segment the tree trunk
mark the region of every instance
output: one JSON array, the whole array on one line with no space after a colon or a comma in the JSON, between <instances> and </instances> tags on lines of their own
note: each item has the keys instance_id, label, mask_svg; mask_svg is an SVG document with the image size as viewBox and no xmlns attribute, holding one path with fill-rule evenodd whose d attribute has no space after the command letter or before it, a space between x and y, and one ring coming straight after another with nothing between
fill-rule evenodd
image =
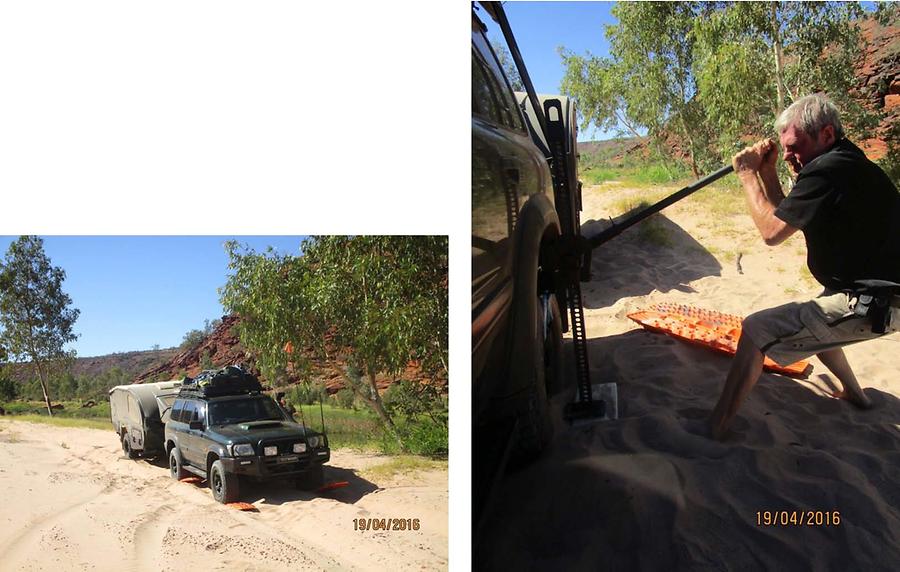
<instances>
[{"instance_id":1,"label":"tree trunk","mask_svg":"<svg viewBox=\"0 0 900 572\"><path fill-rule=\"evenodd\" d=\"M376 381L376 373L367 368L367 377L369 381L369 385L371 394L370 402L372 406L381 418L387 430L396 440L404 452L408 449L403 442L392 419L384 408L380 395L377 390Z\"/></svg>"},{"instance_id":2,"label":"tree trunk","mask_svg":"<svg viewBox=\"0 0 900 572\"><path fill-rule=\"evenodd\" d=\"M38 370L38 375L44 398L45 403L48 411L49 416L52 417L53 413L51 405L48 391L48 387L45 379L45 375L42 367L40 362L36 361L35 360L35 364Z\"/></svg>"},{"instance_id":3,"label":"tree trunk","mask_svg":"<svg viewBox=\"0 0 900 572\"><path fill-rule=\"evenodd\" d=\"M693 138L690 134L686 121L684 119L684 109L679 113L679 117L688 145L688 158L690 163L690 167L694 177L699 179L701 176L696 161Z\"/></svg>"},{"instance_id":4,"label":"tree trunk","mask_svg":"<svg viewBox=\"0 0 900 572\"><path fill-rule=\"evenodd\" d=\"M775 115L777 119L785 107L785 93L783 55L777 10L778 8L776 3L772 3L771 20L775 66L775 74L777 94L776 105L777 107Z\"/></svg>"}]
</instances>

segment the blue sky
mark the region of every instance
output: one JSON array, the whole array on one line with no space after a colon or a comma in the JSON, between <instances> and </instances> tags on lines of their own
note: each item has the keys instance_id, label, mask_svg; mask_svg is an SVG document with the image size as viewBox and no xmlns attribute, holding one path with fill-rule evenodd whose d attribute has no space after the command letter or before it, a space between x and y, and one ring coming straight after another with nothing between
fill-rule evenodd
<instances>
[{"instance_id":1,"label":"blue sky","mask_svg":"<svg viewBox=\"0 0 900 572\"><path fill-rule=\"evenodd\" d=\"M223 314L216 289L226 283L228 259L222 244L227 240L235 239L262 253L270 245L282 254L298 254L303 236L43 236L45 252L54 266L62 267L67 273L62 289L73 299L73 306L81 311L74 330L81 336L72 346L80 357L103 355L114 352L151 349L157 343L163 348L179 345L188 330L204 328L204 321L220 318ZM10 244L19 237L0 236L0 254L4 259Z\"/></svg>"},{"instance_id":2,"label":"blue sky","mask_svg":"<svg viewBox=\"0 0 900 572\"><path fill-rule=\"evenodd\" d=\"M503 5L529 74L537 92L551 94L560 93L560 84L565 72L557 48L561 46L580 55L589 52L596 56L608 56L608 44L605 35L605 25L617 23L609 12L615 2L507 2ZM506 45L498 25L485 12L479 12L479 18L488 26L488 39L499 41L502 45ZM579 134L579 141L608 139L617 135L590 128Z\"/></svg>"}]
</instances>

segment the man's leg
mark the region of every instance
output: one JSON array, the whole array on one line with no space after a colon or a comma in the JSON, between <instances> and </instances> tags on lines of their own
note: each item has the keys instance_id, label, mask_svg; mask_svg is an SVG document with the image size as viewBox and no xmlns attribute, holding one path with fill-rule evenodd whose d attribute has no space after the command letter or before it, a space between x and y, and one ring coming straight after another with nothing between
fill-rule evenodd
<instances>
[{"instance_id":1,"label":"man's leg","mask_svg":"<svg viewBox=\"0 0 900 572\"><path fill-rule=\"evenodd\" d=\"M743 335L739 340L735 356L727 377L723 391L710 417L709 422L713 438L719 440L724 436L738 410L740 405L749 393L762 373L764 359L764 355L753 343L749 336Z\"/></svg>"},{"instance_id":2,"label":"man's leg","mask_svg":"<svg viewBox=\"0 0 900 572\"><path fill-rule=\"evenodd\" d=\"M847 400L858 407L865 409L871 407L871 400L863 393L841 347L829 350L818 353L817 356L828 369L836 376L843 386L843 391L832 394L836 397Z\"/></svg>"}]
</instances>

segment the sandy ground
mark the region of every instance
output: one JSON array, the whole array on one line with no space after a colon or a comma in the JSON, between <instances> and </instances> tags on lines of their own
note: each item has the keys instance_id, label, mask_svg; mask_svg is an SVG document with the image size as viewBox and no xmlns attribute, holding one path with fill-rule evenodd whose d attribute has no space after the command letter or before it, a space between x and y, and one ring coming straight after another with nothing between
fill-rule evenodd
<instances>
[{"instance_id":1,"label":"sandy ground","mask_svg":"<svg viewBox=\"0 0 900 572\"><path fill-rule=\"evenodd\" d=\"M657 221L669 244L649 242L635 227L593 253L593 281L583 284L592 382L618 382L620 420L571 428L559 418L566 395L553 401L557 432L549 453L532 465L505 475L476 546L479 569L695 570L826 569L900 570L900 385L897 335L846 348L846 354L874 408L866 412L829 396L838 384L814 357L812 374L805 381L765 373L741 409L729 439L720 444L705 437L701 427L719 396L731 358L642 329L625 317L627 313L665 300L740 315L786 302L814 297L822 288L803 276L805 245L800 234L776 248L763 245L749 216L717 216L692 197L664 211ZM617 215L613 205L633 190L587 188L582 221L601 220ZM787 524L764 526L764 511L786 511ZM838 510L840 524L823 524Z\"/></svg>"},{"instance_id":2,"label":"sandy ground","mask_svg":"<svg viewBox=\"0 0 900 572\"><path fill-rule=\"evenodd\" d=\"M113 430L69 429L0 419L0 491L4 491L0 516L0 570L156 570L171 569L206 570L424 570L447 569L448 559L448 484L446 471L423 471L375 483L362 478L356 471L384 462L385 457L342 450L335 450L325 472L326 481L348 481L350 486L321 496L299 491L287 484L260 484L242 489L242 499L255 505L257 512L244 512L215 503L208 488L172 481L165 465L125 459ZM418 531L354 531L354 518L419 519Z\"/></svg>"}]
</instances>

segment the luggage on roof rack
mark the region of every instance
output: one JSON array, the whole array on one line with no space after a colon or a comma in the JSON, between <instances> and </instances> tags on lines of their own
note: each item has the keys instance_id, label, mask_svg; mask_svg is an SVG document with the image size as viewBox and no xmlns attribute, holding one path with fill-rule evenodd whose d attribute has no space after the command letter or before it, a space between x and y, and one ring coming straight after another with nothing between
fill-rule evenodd
<instances>
[{"instance_id":1,"label":"luggage on roof rack","mask_svg":"<svg viewBox=\"0 0 900 572\"><path fill-rule=\"evenodd\" d=\"M216 370L205 370L192 379L186 377L179 393L198 393L206 397L212 397L243 394L262 391L262 387L258 379L238 366L229 366Z\"/></svg>"}]
</instances>

